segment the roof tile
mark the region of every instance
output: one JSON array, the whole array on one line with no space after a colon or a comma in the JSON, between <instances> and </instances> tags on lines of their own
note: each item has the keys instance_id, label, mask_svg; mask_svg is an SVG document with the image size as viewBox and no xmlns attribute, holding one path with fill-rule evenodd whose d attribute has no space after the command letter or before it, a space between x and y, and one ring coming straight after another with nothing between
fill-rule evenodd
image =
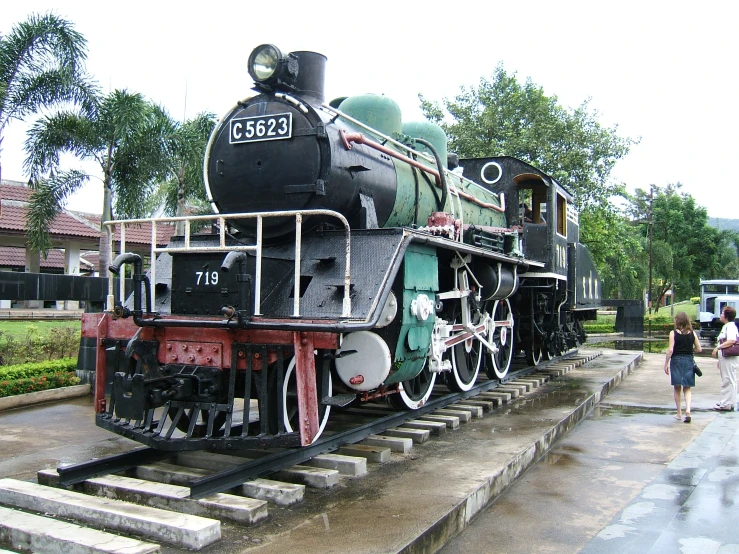
<instances>
[{"instance_id":1,"label":"roof tile","mask_svg":"<svg viewBox=\"0 0 739 554\"><path fill-rule=\"evenodd\" d=\"M17 233L26 231L26 217L29 209L22 203L31 197L29 187L3 184L0 188L0 200L3 204L0 208L0 234L7 232ZM51 237L81 237L92 239L99 237L99 230L101 222L101 215L62 210L54 220L50 228ZM152 234L150 222L139 225L129 225L126 229L126 242L141 245L150 243ZM174 233L174 226L169 224L158 224L157 229L157 244L164 247ZM120 226L116 226L115 241L120 240Z\"/></svg>"}]
</instances>

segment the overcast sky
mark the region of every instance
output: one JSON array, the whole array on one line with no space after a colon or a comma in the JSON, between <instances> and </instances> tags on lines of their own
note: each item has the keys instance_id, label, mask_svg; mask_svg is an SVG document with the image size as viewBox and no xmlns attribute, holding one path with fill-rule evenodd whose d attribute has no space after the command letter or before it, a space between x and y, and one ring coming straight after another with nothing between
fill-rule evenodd
<instances>
[{"instance_id":1,"label":"overcast sky","mask_svg":"<svg viewBox=\"0 0 739 554\"><path fill-rule=\"evenodd\" d=\"M711 217L739 218L732 169L739 147L739 111L737 107L737 29L739 2L729 0L695 3L646 0L610 2L575 1L479 2L465 1L416 3L382 0L367 2L256 2L252 0L199 2L133 1L125 2L26 0L3 3L0 9L0 34L33 12L53 11L69 19L88 40L88 69L106 92L119 87L138 92L163 105L175 118L190 117L204 110L222 116L240 99L250 95L251 82L246 69L248 55L257 44L273 43L283 51L312 50L328 56L326 99L370 92L387 95L399 103L405 121L422 119L417 94L433 100L453 97L463 85L477 85L481 77L489 77L499 62L523 81L528 77L565 106L575 108L588 98L604 126L618 125L618 134L642 140L613 171L612 180L625 182L630 189L680 182ZM3 141L2 178L27 180L22 170L25 124L12 122ZM87 190L70 201L71 209L101 212L102 186L94 180Z\"/></svg>"}]
</instances>

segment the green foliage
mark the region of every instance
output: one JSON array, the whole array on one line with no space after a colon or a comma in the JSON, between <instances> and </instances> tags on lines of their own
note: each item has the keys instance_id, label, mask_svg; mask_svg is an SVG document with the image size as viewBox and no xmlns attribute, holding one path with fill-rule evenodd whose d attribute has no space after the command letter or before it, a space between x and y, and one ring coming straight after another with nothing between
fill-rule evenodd
<instances>
[{"instance_id":1,"label":"green foliage","mask_svg":"<svg viewBox=\"0 0 739 554\"><path fill-rule=\"evenodd\" d=\"M183 123L176 121L161 107L156 107L158 140L161 145L161 173L159 177L160 185L156 195L152 197L152 209L164 205L166 216L185 216L185 205L194 206L197 213L212 213L206 197L203 174L204 155L208 140L216 124L215 116L210 113L202 113ZM178 232L185 232L181 227Z\"/></svg>"},{"instance_id":2,"label":"green foliage","mask_svg":"<svg viewBox=\"0 0 739 554\"><path fill-rule=\"evenodd\" d=\"M80 159L97 163L103 176L104 196L101 221L113 220L113 202L116 215L129 218L145 217L146 203L141 201L152 193L158 178L163 172L161 139L159 131L159 108L146 101L142 95L121 90L115 90L104 96L96 92L87 105L41 117L30 129L25 144L27 155L24 166L31 176L35 191L31 199L27 224L35 231L29 234L29 244L34 250L45 252L49 249L48 232L50 224L69 196L89 180L89 175L79 171L59 172L60 154L69 153ZM99 268L104 275L111 259L105 229L101 229Z\"/></svg>"},{"instance_id":3,"label":"green foliage","mask_svg":"<svg viewBox=\"0 0 739 554\"><path fill-rule=\"evenodd\" d=\"M60 373L46 374L34 377L11 380L0 379L0 397L10 396L76 385L80 383L80 379L72 373L64 372L58 372Z\"/></svg>"},{"instance_id":4,"label":"green foliage","mask_svg":"<svg viewBox=\"0 0 739 554\"><path fill-rule=\"evenodd\" d=\"M586 207L580 214L581 233L580 241L587 246L597 265L601 279L604 297L627 298L640 298L644 280L648 274L648 249L645 249L643 241L620 211L611 204L603 205Z\"/></svg>"},{"instance_id":5,"label":"green foliage","mask_svg":"<svg viewBox=\"0 0 739 554\"><path fill-rule=\"evenodd\" d=\"M19 364L64 358L76 355L80 342L80 329L72 327L58 327L53 333L41 334L37 326L27 325L24 335L20 336L0 330L0 366L5 365Z\"/></svg>"},{"instance_id":6,"label":"green foliage","mask_svg":"<svg viewBox=\"0 0 739 554\"><path fill-rule=\"evenodd\" d=\"M616 332L615 327L615 322L610 323L606 322L597 322L593 323L585 323L584 326L586 333L612 333Z\"/></svg>"},{"instance_id":7,"label":"green foliage","mask_svg":"<svg viewBox=\"0 0 739 554\"><path fill-rule=\"evenodd\" d=\"M15 24L7 35L0 35L0 147L4 130L11 120L22 120L41 109L67 102L85 105L93 87L84 74L83 64L86 58L86 39L75 30L70 22L50 13L45 15L32 14L25 21Z\"/></svg>"},{"instance_id":8,"label":"green foliage","mask_svg":"<svg viewBox=\"0 0 739 554\"><path fill-rule=\"evenodd\" d=\"M598 121L598 111L590 111L587 100L574 110L559 106L557 96L546 96L542 88L529 79L522 85L514 74L509 74L498 64L490 80L482 78L478 87L463 87L454 100L444 99L443 106L419 96L425 117L440 124L449 137L450 147L462 157L482 157L500 155L510 155L526 161L548 173L572 191L578 208L594 205L607 205L611 196L621 192L621 187L610 183L609 177L615 163L629 152L630 147L639 141L617 136L617 127L605 128Z\"/></svg>"},{"instance_id":9,"label":"green foliage","mask_svg":"<svg viewBox=\"0 0 739 554\"><path fill-rule=\"evenodd\" d=\"M88 176L81 172L73 170L60 172L53 175L48 179L38 184L31 197L31 208L28 213L26 224L28 241L31 248L46 255L53 246L48 231L50 224L60 212L67 197L80 188L87 181Z\"/></svg>"},{"instance_id":10,"label":"green foliage","mask_svg":"<svg viewBox=\"0 0 739 554\"><path fill-rule=\"evenodd\" d=\"M720 231L708 225L707 209L697 205L691 195L680 192L681 184L653 187L653 196L639 188L630 198L629 215L647 253L649 248L650 219L652 223L653 304L657 312L666 292L674 288L677 299L689 298L698 292L700 279L719 278L735 274L734 270L739 270L739 263L737 259L737 235L732 231ZM648 288L648 277L644 284Z\"/></svg>"},{"instance_id":11,"label":"green foliage","mask_svg":"<svg viewBox=\"0 0 739 554\"><path fill-rule=\"evenodd\" d=\"M694 304L699 304L700 302L700 296L690 297L690 302Z\"/></svg>"},{"instance_id":12,"label":"green foliage","mask_svg":"<svg viewBox=\"0 0 739 554\"><path fill-rule=\"evenodd\" d=\"M75 358L65 358L57 360L47 361L39 363L29 363L10 366L0 368L0 397L8 396L74 385L79 384L80 380L74 373L77 363Z\"/></svg>"},{"instance_id":13,"label":"green foliage","mask_svg":"<svg viewBox=\"0 0 739 554\"><path fill-rule=\"evenodd\" d=\"M61 358L63 359L52 360L41 362L27 363L0 367L0 380L10 380L23 379L64 372L74 372L77 366L77 360L74 358Z\"/></svg>"}]
</instances>

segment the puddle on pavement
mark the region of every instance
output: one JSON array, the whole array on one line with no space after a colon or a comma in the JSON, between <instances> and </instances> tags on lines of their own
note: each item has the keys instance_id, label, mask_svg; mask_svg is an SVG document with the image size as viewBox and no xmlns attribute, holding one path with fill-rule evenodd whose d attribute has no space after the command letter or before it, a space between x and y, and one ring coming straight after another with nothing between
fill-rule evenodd
<instances>
[{"instance_id":1,"label":"puddle on pavement","mask_svg":"<svg viewBox=\"0 0 739 554\"><path fill-rule=\"evenodd\" d=\"M543 462L545 465L565 467L576 465L579 465L574 457L568 454L564 453L550 453L544 456Z\"/></svg>"}]
</instances>

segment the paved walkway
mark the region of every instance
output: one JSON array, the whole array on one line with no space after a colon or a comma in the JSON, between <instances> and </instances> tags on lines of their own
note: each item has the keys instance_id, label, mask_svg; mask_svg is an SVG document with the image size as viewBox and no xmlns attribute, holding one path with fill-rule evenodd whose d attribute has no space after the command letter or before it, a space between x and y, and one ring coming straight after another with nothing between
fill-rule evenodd
<instances>
[{"instance_id":1,"label":"paved walkway","mask_svg":"<svg viewBox=\"0 0 739 554\"><path fill-rule=\"evenodd\" d=\"M697 359L705 375L696 382L692 424L675 421L672 389L663 370L664 355L645 354L641 363L583 421L554 444L552 449L440 551L446 553L570 553L663 552L739 554L739 538L734 540L739 477L739 413L719 413L709 410L718 399L720 380L714 359ZM437 504L466 505L463 499L510 463L505 460L542 433L568 414L606 381L618 367L634 357L634 353L606 351L603 357L553 383L549 392L521 401L420 447L405 460L398 459L360 479L349 479L331 491L313 491L300 506L274 511L270 520L247 531L237 527L226 529L224 540L208 551L233 554L251 549L257 552L385 552L402 551L406 532L417 533L438 518ZM0 475L33 480L37 469L127 450L138 445L94 427L90 398L0 413ZM422 551L424 544L415 544L406 551Z\"/></svg>"},{"instance_id":2,"label":"paved walkway","mask_svg":"<svg viewBox=\"0 0 739 554\"><path fill-rule=\"evenodd\" d=\"M739 538L736 527L739 484L739 413L724 414L711 421L696 439L676 457L581 551L586 554L607 553L670 553L677 552L694 554L739 553Z\"/></svg>"},{"instance_id":3,"label":"paved walkway","mask_svg":"<svg viewBox=\"0 0 739 554\"><path fill-rule=\"evenodd\" d=\"M684 424L673 419L674 407L669 379L663 372L664 354L645 354L643 361L580 425L573 430L465 530L442 549L441 553L524 553L535 552L600 554L631 553L739 554L739 537L736 532L739 479L739 413L718 413L710 410L719 397L720 380L715 360L703 358L696 359L704 374L695 386L692 424Z\"/></svg>"}]
</instances>

